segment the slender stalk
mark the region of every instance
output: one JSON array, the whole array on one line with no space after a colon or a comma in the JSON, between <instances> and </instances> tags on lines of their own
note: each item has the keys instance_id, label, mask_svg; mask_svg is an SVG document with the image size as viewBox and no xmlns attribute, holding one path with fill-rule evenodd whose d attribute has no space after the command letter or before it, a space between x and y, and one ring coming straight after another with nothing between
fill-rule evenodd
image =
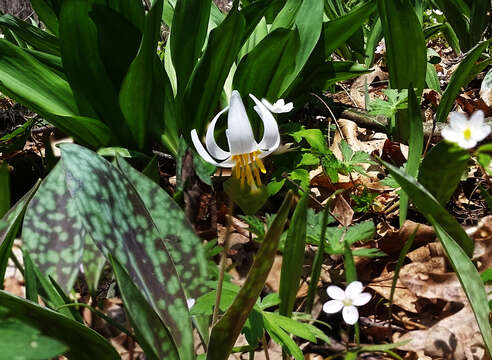
<instances>
[{"instance_id":1,"label":"slender stalk","mask_svg":"<svg viewBox=\"0 0 492 360\"><path fill-rule=\"evenodd\" d=\"M314 300L315 293L320 276L324 255L326 228L327 223L329 214L329 207L327 206L323 212L322 225L321 235L320 239L320 243L315 257L311 274L311 279L309 284L305 310L306 313L311 313Z\"/></svg>"},{"instance_id":2,"label":"slender stalk","mask_svg":"<svg viewBox=\"0 0 492 360\"><path fill-rule=\"evenodd\" d=\"M212 327L216 324L218 316L220 304L222 290L226 263L229 246L230 238L232 230L232 220L233 204L232 200L229 200L229 209L227 219L227 223L226 232L223 249L221 256L219 267L219 274L217 287L216 292L216 296L214 310L212 320Z\"/></svg>"},{"instance_id":3,"label":"slender stalk","mask_svg":"<svg viewBox=\"0 0 492 360\"><path fill-rule=\"evenodd\" d=\"M270 360L268 348L268 345L266 339L265 332L263 332L262 342L265 355L266 360Z\"/></svg>"}]
</instances>

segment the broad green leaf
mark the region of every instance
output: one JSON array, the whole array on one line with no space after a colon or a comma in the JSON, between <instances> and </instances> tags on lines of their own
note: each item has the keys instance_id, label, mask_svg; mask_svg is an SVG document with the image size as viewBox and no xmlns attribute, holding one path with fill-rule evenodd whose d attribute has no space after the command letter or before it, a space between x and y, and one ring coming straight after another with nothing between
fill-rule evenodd
<instances>
[{"instance_id":1,"label":"broad green leaf","mask_svg":"<svg viewBox=\"0 0 492 360\"><path fill-rule=\"evenodd\" d=\"M293 73L295 66L295 58L299 44L299 35L297 30L277 29L270 33L250 52L240 61L233 80L233 88L238 90L242 95L253 94L259 99L265 98L272 102L276 101L282 93L282 83ZM248 99L246 104L253 104L252 100ZM255 77L250 75L255 73ZM254 114L250 110L249 114Z\"/></svg>"},{"instance_id":2,"label":"broad green leaf","mask_svg":"<svg viewBox=\"0 0 492 360\"><path fill-rule=\"evenodd\" d=\"M69 82L74 94L80 114L99 119L111 128L114 137L118 139L119 143L126 146L133 147L137 142L131 137L129 128L123 120L123 115L120 109L117 92L107 72L100 56L97 29L89 14L91 10L92 1L80 0L66 0L62 2L60 13L60 33L61 51L64 69Z\"/></svg>"},{"instance_id":3,"label":"broad green leaf","mask_svg":"<svg viewBox=\"0 0 492 360\"><path fill-rule=\"evenodd\" d=\"M54 71L41 63L25 51L11 44L7 41L0 39L0 90L8 96L41 115L66 133L73 136L78 140L90 146L98 147L105 144L109 141L110 135L109 129L98 120L80 116L69 84ZM30 69L27 73L25 69Z\"/></svg>"},{"instance_id":4,"label":"broad green leaf","mask_svg":"<svg viewBox=\"0 0 492 360\"><path fill-rule=\"evenodd\" d=\"M78 271L82 258L85 237L80 217L66 185L64 171L60 161L43 181L27 207L22 230L22 236L25 248L27 249L32 260L44 275L53 277L66 292L70 291L77 277Z\"/></svg>"},{"instance_id":5,"label":"broad green leaf","mask_svg":"<svg viewBox=\"0 0 492 360\"><path fill-rule=\"evenodd\" d=\"M206 290L204 283L207 279L207 260L201 241L193 231L192 226L182 210L171 197L160 187L154 182L133 168L121 158L117 158L117 163L119 168L132 184L149 212L173 261L180 279L186 292L187 297L195 299L204 294Z\"/></svg>"},{"instance_id":6,"label":"broad green leaf","mask_svg":"<svg viewBox=\"0 0 492 360\"><path fill-rule=\"evenodd\" d=\"M193 343L190 318L184 293L176 270L159 232L143 202L125 176L104 159L91 151L74 144L61 145L63 167L65 171L67 185L82 220L84 228L105 255L109 253L124 266L132 280L172 334L181 359L192 359Z\"/></svg>"},{"instance_id":7,"label":"broad green leaf","mask_svg":"<svg viewBox=\"0 0 492 360\"><path fill-rule=\"evenodd\" d=\"M241 39L245 26L245 20L241 13L234 8L229 13L224 21L210 33L207 46L189 81L188 87L186 88L179 112L182 122L180 126L186 130L182 134L188 138L192 129L196 129L199 134L203 134L207 124L210 120L216 109L222 90L230 69L236 58L241 47Z\"/></svg>"},{"instance_id":8,"label":"broad green leaf","mask_svg":"<svg viewBox=\"0 0 492 360\"><path fill-rule=\"evenodd\" d=\"M303 0L296 14L294 25L299 34L299 47L298 47L295 59L295 66L293 70L283 82L280 93L283 93L291 84L296 78L303 68L311 54L320 36L322 30L323 14L323 0Z\"/></svg>"},{"instance_id":9,"label":"broad green leaf","mask_svg":"<svg viewBox=\"0 0 492 360\"><path fill-rule=\"evenodd\" d=\"M6 226L0 229L0 279L4 279L6 269L8 264L8 260L10 256L13 243L17 235L26 207L38 188L40 181L37 181L35 185L1 218ZM0 289L3 288L3 280L0 283Z\"/></svg>"},{"instance_id":10,"label":"broad green leaf","mask_svg":"<svg viewBox=\"0 0 492 360\"><path fill-rule=\"evenodd\" d=\"M58 29L59 27L57 15L50 4L50 0L30 0L30 4L35 11L41 21L43 22L47 29L56 36L58 35Z\"/></svg>"},{"instance_id":11,"label":"broad green leaf","mask_svg":"<svg viewBox=\"0 0 492 360\"><path fill-rule=\"evenodd\" d=\"M3 318L9 318L23 323L38 330L42 336L46 336L54 339L66 345L69 349L65 356L74 360L86 360L101 359L116 360L120 358L116 350L112 347L108 341L91 329L56 312L0 290L0 307Z\"/></svg>"},{"instance_id":12,"label":"broad green leaf","mask_svg":"<svg viewBox=\"0 0 492 360\"><path fill-rule=\"evenodd\" d=\"M119 95L119 101L123 114L135 140L139 149L145 148L148 124L151 114L151 98L153 90L152 83L155 76L153 69L154 65L161 66L160 61L156 59L156 51L157 43L160 37L160 25L162 10L163 0L156 0L146 17L145 27L140 48L136 57L132 63L124 80ZM162 122L162 114L160 117Z\"/></svg>"},{"instance_id":13,"label":"broad green leaf","mask_svg":"<svg viewBox=\"0 0 492 360\"><path fill-rule=\"evenodd\" d=\"M400 90L409 88L411 83L416 90L418 99L425 85L425 80L427 65L427 61L425 40L421 24L409 0L377 0L379 13L385 38L386 52L386 59L388 67L391 88ZM393 135L398 139L404 141L408 141L409 131L409 126L408 115L405 111L401 111L397 114L396 121L396 126L391 129Z\"/></svg>"},{"instance_id":14,"label":"broad green leaf","mask_svg":"<svg viewBox=\"0 0 492 360\"><path fill-rule=\"evenodd\" d=\"M107 2L110 7L124 17L136 27L142 33L144 29L145 17L145 10L143 2L136 1L132 0L108 0ZM152 1L152 5L153 3L156 1Z\"/></svg>"},{"instance_id":15,"label":"broad green leaf","mask_svg":"<svg viewBox=\"0 0 492 360\"><path fill-rule=\"evenodd\" d=\"M457 243L445 226L431 216L429 216L429 220L432 224L445 250L449 260L461 284L476 318L484 342L487 349L488 354L492 354L492 346L491 329L489 321L489 308L486 290L480 277L480 275L469 257Z\"/></svg>"},{"instance_id":16,"label":"broad green leaf","mask_svg":"<svg viewBox=\"0 0 492 360\"><path fill-rule=\"evenodd\" d=\"M477 0L472 2L470 12L470 27L469 25L471 39L470 40L471 44L473 45L477 43L481 40L483 34L487 27L490 26L490 17L487 15L490 14L491 8L491 2L487 0Z\"/></svg>"},{"instance_id":17,"label":"broad green leaf","mask_svg":"<svg viewBox=\"0 0 492 360\"><path fill-rule=\"evenodd\" d=\"M470 29L469 24L466 13L462 7L460 7L459 2L454 0L436 0L436 2L444 14L447 20L450 24L458 37L461 50L468 51L473 45L471 42ZM469 7L468 9L467 9L469 14Z\"/></svg>"},{"instance_id":18,"label":"broad green leaf","mask_svg":"<svg viewBox=\"0 0 492 360\"><path fill-rule=\"evenodd\" d=\"M426 82L427 88L434 90L440 93L441 92L440 83L439 79L437 75L436 69L432 63L428 62L427 61L426 78Z\"/></svg>"},{"instance_id":19,"label":"broad green leaf","mask_svg":"<svg viewBox=\"0 0 492 360\"><path fill-rule=\"evenodd\" d=\"M377 47L383 36L382 32L382 28L381 21L378 17L376 22L373 25L368 36L365 47L365 51L364 55L365 59L365 64L368 68L372 66L374 62L374 58Z\"/></svg>"},{"instance_id":20,"label":"broad green leaf","mask_svg":"<svg viewBox=\"0 0 492 360\"><path fill-rule=\"evenodd\" d=\"M54 36L34 26L11 15L8 14L0 16L0 25L4 26L12 31L23 40L35 49L50 54L60 56L60 48L58 39Z\"/></svg>"},{"instance_id":21,"label":"broad green leaf","mask_svg":"<svg viewBox=\"0 0 492 360\"><path fill-rule=\"evenodd\" d=\"M419 172L418 181L438 200L441 205L445 206L453 194L460 181L463 174L467 168L470 158L470 154L465 150L453 143L441 141L431 149L422 162Z\"/></svg>"},{"instance_id":22,"label":"broad green leaf","mask_svg":"<svg viewBox=\"0 0 492 360\"><path fill-rule=\"evenodd\" d=\"M331 54L342 45L366 22L369 17L376 9L376 0L371 0L353 9L345 15L338 17L323 24L324 55L326 59L330 59ZM377 42L374 41L377 47Z\"/></svg>"},{"instance_id":23,"label":"broad green leaf","mask_svg":"<svg viewBox=\"0 0 492 360\"><path fill-rule=\"evenodd\" d=\"M153 360L163 359L178 360L179 356L171 336L159 317L148 303L128 274L118 261L110 256L110 260L121 295L127 313L136 332L138 342L144 350L147 357Z\"/></svg>"},{"instance_id":24,"label":"broad green leaf","mask_svg":"<svg viewBox=\"0 0 492 360\"><path fill-rule=\"evenodd\" d=\"M490 39L476 45L461 62L449 81L448 85L443 94L436 113L436 122L442 122L446 121L447 117L453 106L456 98L462 87L465 86L470 74L472 73L475 64L492 39Z\"/></svg>"},{"instance_id":25,"label":"broad green leaf","mask_svg":"<svg viewBox=\"0 0 492 360\"><path fill-rule=\"evenodd\" d=\"M6 161L1 161L0 164L0 218L4 216L8 211L10 207L10 181L9 166Z\"/></svg>"},{"instance_id":26,"label":"broad green leaf","mask_svg":"<svg viewBox=\"0 0 492 360\"><path fill-rule=\"evenodd\" d=\"M423 124L418 99L413 88L408 88L408 116L410 132L409 133L409 150L407 163L405 169L406 173L415 178L416 178L419 171L419 167L423 148L424 137L423 130ZM400 207L399 224L401 228L406 220L409 199L407 193L403 191L400 195Z\"/></svg>"},{"instance_id":27,"label":"broad green leaf","mask_svg":"<svg viewBox=\"0 0 492 360\"><path fill-rule=\"evenodd\" d=\"M302 129L289 133L289 135L293 137L295 141L299 143L303 138L307 141L310 146L321 154L325 153L327 149L326 141L324 135L320 129L306 129L302 128Z\"/></svg>"},{"instance_id":28,"label":"broad green leaf","mask_svg":"<svg viewBox=\"0 0 492 360\"><path fill-rule=\"evenodd\" d=\"M172 21L170 40L172 62L176 71L178 94L181 94L186 88L198 60L202 53L202 50L207 34L211 5L211 0L177 0Z\"/></svg>"},{"instance_id":29,"label":"broad green leaf","mask_svg":"<svg viewBox=\"0 0 492 360\"><path fill-rule=\"evenodd\" d=\"M46 359L55 358L68 350L67 346L58 340L40 334L40 330L15 319L5 319L0 316L0 349L3 358L8 359L45 360Z\"/></svg>"},{"instance_id":30,"label":"broad green leaf","mask_svg":"<svg viewBox=\"0 0 492 360\"><path fill-rule=\"evenodd\" d=\"M100 56L106 71L113 84L114 88L119 91L124 78L128 71L131 64L138 52L142 36L140 30L122 15L109 7L94 4L90 13L90 17L97 27L97 37L99 48ZM131 2L138 3L136 0Z\"/></svg>"},{"instance_id":31,"label":"broad green leaf","mask_svg":"<svg viewBox=\"0 0 492 360\"><path fill-rule=\"evenodd\" d=\"M262 18L254 30L251 35L246 41L242 47L240 52L238 56L238 61L242 59L246 55L254 49L268 34L268 27L265 18Z\"/></svg>"},{"instance_id":32,"label":"broad green leaf","mask_svg":"<svg viewBox=\"0 0 492 360\"><path fill-rule=\"evenodd\" d=\"M304 261L304 255L306 238L308 198L307 190L302 196L296 207L291 220L283 253L279 293L281 301L279 309L280 314L290 317L292 313L298 290Z\"/></svg>"},{"instance_id":33,"label":"broad green leaf","mask_svg":"<svg viewBox=\"0 0 492 360\"><path fill-rule=\"evenodd\" d=\"M447 212L446 210L432 194L415 179L402 171L402 170L390 164L383 161L383 164L408 195L421 213L429 219L430 217L441 226L446 229L446 231L463 249L468 256L472 257L474 244L454 217Z\"/></svg>"},{"instance_id":34,"label":"broad green leaf","mask_svg":"<svg viewBox=\"0 0 492 360\"><path fill-rule=\"evenodd\" d=\"M290 335L281 328L276 322L271 320L277 320L275 319L269 319L268 317L264 317L265 328L272 338L285 349L297 360L303 360L304 358L302 351L294 340L290 336Z\"/></svg>"},{"instance_id":35,"label":"broad green leaf","mask_svg":"<svg viewBox=\"0 0 492 360\"><path fill-rule=\"evenodd\" d=\"M254 260L251 270L244 284L238 294L233 303L223 316L215 325L212 330L207 355L207 359L212 360L218 360L227 359L232 348L241 330L262 290L263 286L273 264L274 256L277 249L279 240L284 228L291 205L292 197L292 192L288 192L259 249Z\"/></svg>"},{"instance_id":36,"label":"broad green leaf","mask_svg":"<svg viewBox=\"0 0 492 360\"><path fill-rule=\"evenodd\" d=\"M290 29L294 24L297 14L302 3L298 1L294 0L287 0L281 10L276 16L272 25L271 31L275 30L279 28Z\"/></svg>"}]
</instances>

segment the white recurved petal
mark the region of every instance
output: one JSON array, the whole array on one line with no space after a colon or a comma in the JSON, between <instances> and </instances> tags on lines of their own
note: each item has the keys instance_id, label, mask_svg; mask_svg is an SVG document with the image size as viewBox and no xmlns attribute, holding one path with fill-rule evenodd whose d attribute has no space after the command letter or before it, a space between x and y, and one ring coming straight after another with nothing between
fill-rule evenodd
<instances>
[{"instance_id":1,"label":"white recurved petal","mask_svg":"<svg viewBox=\"0 0 492 360\"><path fill-rule=\"evenodd\" d=\"M351 301L354 306L362 306L368 303L371 299L371 294L364 292L360 294L357 297Z\"/></svg>"},{"instance_id":2,"label":"white recurved petal","mask_svg":"<svg viewBox=\"0 0 492 360\"><path fill-rule=\"evenodd\" d=\"M340 288L338 286L332 285L327 288L327 294L333 299L341 301L345 300L346 296L344 291Z\"/></svg>"},{"instance_id":3,"label":"white recurved petal","mask_svg":"<svg viewBox=\"0 0 492 360\"><path fill-rule=\"evenodd\" d=\"M346 287L345 292L345 296L350 299L353 300L355 299L361 294L363 287L362 283L358 281L353 281Z\"/></svg>"},{"instance_id":4,"label":"white recurved petal","mask_svg":"<svg viewBox=\"0 0 492 360\"><path fill-rule=\"evenodd\" d=\"M238 91L234 90L231 94L228 117L228 129L226 130L226 134L228 141L231 155L247 154L257 150L258 149L258 145L255 140L251 126L245 108Z\"/></svg>"},{"instance_id":5,"label":"white recurved petal","mask_svg":"<svg viewBox=\"0 0 492 360\"><path fill-rule=\"evenodd\" d=\"M280 143L280 136L278 127L277 123L275 119L271 113L254 95L250 94L251 99L252 98L256 105L254 109L258 114L263 121L264 133L262 139L258 145L261 150L266 150L259 155L261 158L266 156L277 149Z\"/></svg>"},{"instance_id":6,"label":"white recurved petal","mask_svg":"<svg viewBox=\"0 0 492 360\"><path fill-rule=\"evenodd\" d=\"M342 316L345 322L350 325L354 325L357 321L359 317L358 309L354 306L345 306L342 312Z\"/></svg>"},{"instance_id":7,"label":"white recurved petal","mask_svg":"<svg viewBox=\"0 0 492 360\"><path fill-rule=\"evenodd\" d=\"M206 135L206 146L208 151L212 157L216 159L223 160L231 156L231 153L223 150L218 146L215 140L214 133L216 123L222 114L230 108L226 107L215 116L208 127Z\"/></svg>"},{"instance_id":8,"label":"white recurved petal","mask_svg":"<svg viewBox=\"0 0 492 360\"><path fill-rule=\"evenodd\" d=\"M206 161L213 165L221 167L231 168L235 165L234 161L230 158L229 158L224 161L219 163L217 162L211 157L202 144L199 139L196 129L192 129L191 135L192 141L199 155Z\"/></svg>"},{"instance_id":9,"label":"white recurved petal","mask_svg":"<svg viewBox=\"0 0 492 360\"><path fill-rule=\"evenodd\" d=\"M342 302L338 300L330 300L323 305L323 311L330 314L336 313L340 311L343 307L344 306Z\"/></svg>"}]
</instances>

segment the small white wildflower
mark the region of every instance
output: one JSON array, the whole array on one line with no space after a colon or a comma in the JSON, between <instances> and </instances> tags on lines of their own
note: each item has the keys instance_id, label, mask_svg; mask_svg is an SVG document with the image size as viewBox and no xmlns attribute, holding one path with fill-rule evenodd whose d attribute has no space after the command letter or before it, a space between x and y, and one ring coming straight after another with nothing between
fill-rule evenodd
<instances>
[{"instance_id":1,"label":"small white wildflower","mask_svg":"<svg viewBox=\"0 0 492 360\"><path fill-rule=\"evenodd\" d=\"M436 15L440 16L443 15L443 12L438 9L433 9L433 11Z\"/></svg>"},{"instance_id":2,"label":"small white wildflower","mask_svg":"<svg viewBox=\"0 0 492 360\"><path fill-rule=\"evenodd\" d=\"M358 281L353 281L346 287L345 291L338 287L333 285L328 287L327 290L328 295L334 300L327 301L323 306L323 310L327 313L331 314L336 313L342 310L342 315L344 320L347 324L352 325L358 321L359 315L358 311L356 307L365 305L371 300L371 294L362 291L363 287L362 283Z\"/></svg>"},{"instance_id":3,"label":"small white wildflower","mask_svg":"<svg viewBox=\"0 0 492 360\"><path fill-rule=\"evenodd\" d=\"M272 104L265 99L261 99L262 103L273 113L287 113L293 110L293 104L294 103L290 102L286 104L283 98L278 100L273 104Z\"/></svg>"},{"instance_id":4,"label":"small white wildflower","mask_svg":"<svg viewBox=\"0 0 492 360\"><path fill-rule=\"evenodd\" d=\"M441 132L443 138L448 141L456 143L464 149L469 149L475 147L477 143L481 141L487 137L491 131L491 127L484 122L484 112L480 110L475 112L467 119L466 115L456 112L452 112L450 115L449 125L443 128Z\"/></svg>"},{"instance_id":5,"label":"small white wildflower","mask_svg":"<svg viewBox=\"0 0 492 360\"><path fill-rule=\"evenodd\" d=\"M380 54L384 54L386 50L385 47L385 42L383 38L378 44L375 50L375 53Z\"/></svg>"},{"instance_id":6,"label":"small white wildflower","mask_svg":"<svg viewBox=\"0 0 492 360\"><path fill-rule=\"evenodd\" d=\"M195 302L195 299L191 298L189 298L188 300L187 298L187 303L188 309L190 309L194 306Z\"/></svg>"}]
</instances>

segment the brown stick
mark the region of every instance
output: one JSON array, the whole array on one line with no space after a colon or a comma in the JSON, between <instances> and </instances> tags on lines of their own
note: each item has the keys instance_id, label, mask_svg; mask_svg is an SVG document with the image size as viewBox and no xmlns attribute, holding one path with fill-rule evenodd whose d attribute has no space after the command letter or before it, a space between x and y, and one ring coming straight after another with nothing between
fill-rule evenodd
<instances>
[{"instance_id":1,"label":"brown stick","mask_svg":"<svg viewBox=\"0 0 492 360\"><path fill-rule=\"evenodd\" d=\"M372 130L386 132L388 120L383 116L378 116L370 115L362 109L348 108L341 112L340 118L344 118L355 122L360 127L370 129ZM437 142L443 139L442 138L441 131L447 123L437 123L433 132L433 122L424 122L423 126L424 128L424 136L425 140L431 139L432 142ZM492 141L492 133L484 140ZM486 118L485 122L492 126L492 120L487 120Z\"/></svg>"}]
</instances>

